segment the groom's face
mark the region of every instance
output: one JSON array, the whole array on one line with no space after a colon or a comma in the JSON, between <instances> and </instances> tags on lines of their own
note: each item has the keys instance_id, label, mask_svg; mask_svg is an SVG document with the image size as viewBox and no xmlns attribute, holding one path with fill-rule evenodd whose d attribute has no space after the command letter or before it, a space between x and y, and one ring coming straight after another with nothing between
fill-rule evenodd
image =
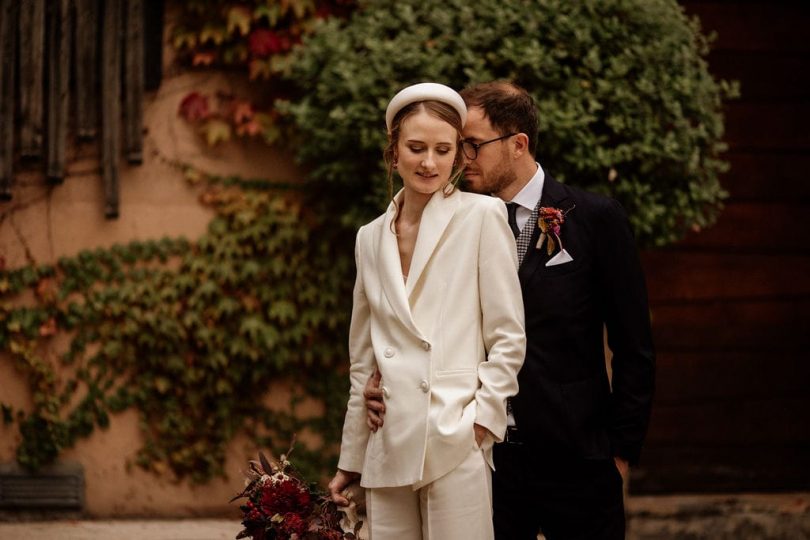
<instances>
[{"instance_id":1,"label":"groom's face","mask_svg":"<svg viewBox=\"0 0 810 540\"><path fill-rule=\"evenodd\" d=\"M510 185L517 180L509 152L509 138L495 142L479 147L476 159L468 160L464 170L465 184L468 190L476 193L499 196ZM464 139L474 143L479 143L492 140L503 135L493 128L483 109L479 107L469 107L467 119L463 132Z\"/></svg>"}]
</instances>

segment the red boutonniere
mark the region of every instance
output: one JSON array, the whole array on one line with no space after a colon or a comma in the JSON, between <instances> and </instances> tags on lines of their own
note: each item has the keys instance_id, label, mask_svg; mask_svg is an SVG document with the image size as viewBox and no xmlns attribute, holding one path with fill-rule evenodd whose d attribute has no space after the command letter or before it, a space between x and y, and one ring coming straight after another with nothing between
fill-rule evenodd
<instances>
[{"instance_id":1,"label":"red boutonniere","mask_svg":"<svg viewBox=\"0 0 810 540\"><path fill-rule=\"evenodd\" d=\"M557 243L562 251L563 247L560 237L561 227L565 221L566 216L575 206L575 205L564 212L559 209L551 207L539 207L538 227L542 230L536 246L539 250L547 239L547 244L546 249L549 256L554 252Z\"/></svg>"}]
</instances>

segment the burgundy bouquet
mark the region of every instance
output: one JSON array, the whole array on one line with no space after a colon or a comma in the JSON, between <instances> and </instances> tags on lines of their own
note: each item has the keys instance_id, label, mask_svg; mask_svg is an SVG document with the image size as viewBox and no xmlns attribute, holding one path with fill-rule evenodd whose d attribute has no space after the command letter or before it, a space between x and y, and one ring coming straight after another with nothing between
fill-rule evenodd
<instances>
[{"instance_id":1,"label":"burgundy bouquet","mask_svg":"<svg viewBox=\"0 0 810 540\"><path fill-rule=\"evenodd\" d=\"M244 528L236 537L237 539L250 538L254 540L356 540L362 523L357 521L351 515L342 513L327 495L309 487L293 469L284 453L279 462L271 462L260 452L258 462L250 461L246 488L230 502L243 498L248 501L239 507L243 513L242 524Z\"/></svg>"}]
</instances>

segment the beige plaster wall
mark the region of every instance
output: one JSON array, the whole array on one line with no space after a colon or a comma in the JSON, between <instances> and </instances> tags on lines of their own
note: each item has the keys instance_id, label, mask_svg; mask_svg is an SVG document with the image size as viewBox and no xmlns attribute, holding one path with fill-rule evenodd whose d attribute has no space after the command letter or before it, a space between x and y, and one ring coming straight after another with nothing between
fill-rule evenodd
<instances>
[{"instance_id":1,"label":"beige plaster wall","mask_svg":"<svg viewBox=\"0 0 810 540\"><path fill-rule=\"evenodd\" d=\"M211 148L206 146L193 127L177 116L177 105L185 95L194 90L212 93L217 90L236 92L242 80L231 74L179 74L165 80L156 94L148 97L145 104L144 121L145 125L144 160L143 165L129 165L122 159L120 181L120 217L115 220L104 219L103 185L99 173L99 149L96 143L75 144L70 147L66 179L62 185L48 186L39 171L28 169L18 173L13 189L13 201L0 204L0 251L9 269L27 263L26 250L37 263L51 262L64 255L73 255L85 248L104 247L137 239L158 238L164 236L184 236L194 239L204 231L211 214L197 202L197 191L187 185L179 172L168 163L175 161L189 163L213 174L232 174L294 182L301 177L289 156L268 147L262 141L234 141Z\"/></svg>"},{"instance_id":2,"label":"beige plaster wall","mask_svg":"<svg viewBox=\"0 0 810 540\"><path fill-rule=\"evenodd\" d=\"M183 236L193 240L204 232L212 214L197 202L199 189L188 186L180 171L168 164L173 161L187 162L211 173L275 179L287 182L297 181L301 176L289 157L259 142L232 142L209 149L192 127L176 115L179 101L191 90L235 92L245 81L237 77L214 74L169 73L156 93L146 97L144 164L130 167L122 159L120 182L120 219L105 220L102 181L99 175L98 144L89 143L70 146L68 174L63 184L49 187L40 172L33 170L21 171L16 179L11 203L0 203L0 252L7 268L16 268L28 262L48 263L88 248L105 247L134 240ZM98 430L63 455L63 459L82 463L86 476L86 513L95 517L237 515L237 506L227 501L242 488L244 468L256 450L249 440L240 437L231 444L226 467L228 478L197 487L178 484L127 465L134 457L141 443L135 410L112 417L108 431ZM17 407L30 408L30 399L21 376L7 357L0 356L0 401ZM0 425L0 462L12 461L18 440L17 427ZM43 354L54 359L59 345L52 342ZM285 403L282 392L276 392L278 404ZM317 408L309 407L309 414L319 414Z\"/></svg>"}]
</instances>

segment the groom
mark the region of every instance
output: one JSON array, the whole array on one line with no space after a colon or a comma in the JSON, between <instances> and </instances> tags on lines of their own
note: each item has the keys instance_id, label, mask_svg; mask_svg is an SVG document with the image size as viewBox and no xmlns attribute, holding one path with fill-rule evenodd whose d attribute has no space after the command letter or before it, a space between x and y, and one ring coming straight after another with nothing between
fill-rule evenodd
<instances>
[{"instance_id":1,"label":"groom","mask_svg":"<svg viewBox=\"0 0 810 540\"><path fill-rule=\"evenodd\" d=\"M519 379L520 393L508 403L509 423L504 441L494 447L493 499L495 531L497 540L534 540L541 529L547 539L624 539L625 530L622 481L639 456L649 417L654 384L654 357L645 284L634 241L625 212L616 201L558 183L536 162L537 110L527 91L505 81L472 86L460 92L468 107L463 149L469 162L464 172L469 191L495 195L506 202L510 222L516 236L526 322L527 354ZM367 393L370 423L380 427L384 419L374 411L385 411L381 395L370 380ZM612 378L607 372L604 353L604 329L612 356Z\"/></svg>"}]
</instances>

